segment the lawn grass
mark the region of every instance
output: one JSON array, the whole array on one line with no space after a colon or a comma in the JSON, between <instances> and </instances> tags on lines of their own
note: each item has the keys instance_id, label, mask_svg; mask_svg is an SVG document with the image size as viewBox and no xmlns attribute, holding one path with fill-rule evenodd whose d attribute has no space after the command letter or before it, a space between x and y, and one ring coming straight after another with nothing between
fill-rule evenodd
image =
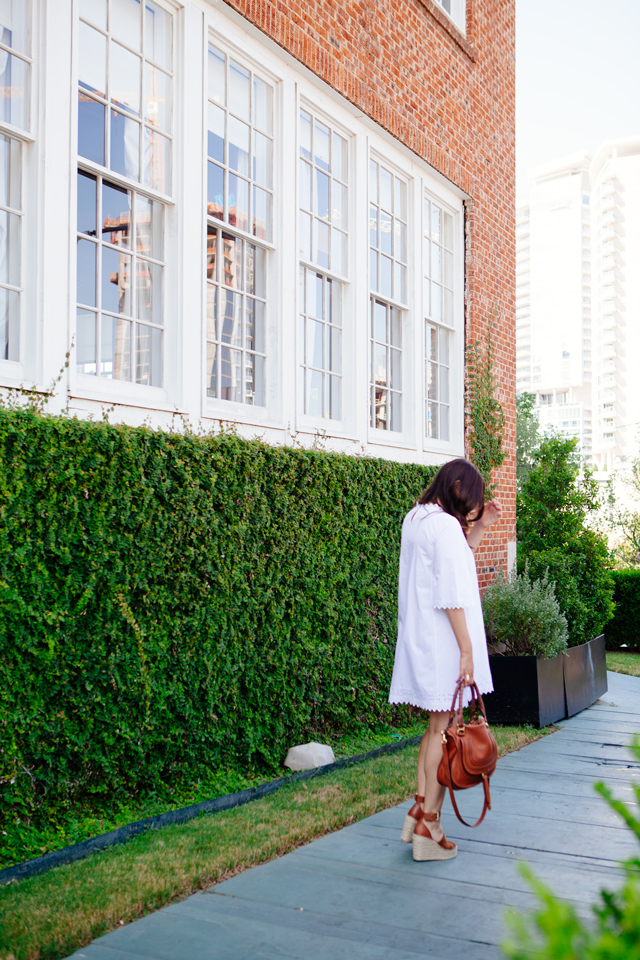
<instances>
[{"instance_id":1,"label":"lawn grass","mask_svg":"<svg viewBox=\"0 0 640 960\"><path fill-rule=\"evenodd\" d=\"M271 796L234 809L141 835L122 845L44 874L0 888L0 960L59 960L100 935L253 866L282 855L325 834L404 801L415 789L416 747L411 747L304 782L293 782ZM526 727L493 727L501 756L551 732Z\"/></svg>"},{"instance_id":2,"label":"lawn grass","mask_svg":"<svg viewBox=\"0 0 640 960\"><path fill-rule=\"evenodd\" d=\"M607 669L614 672L635 676L640 676L640 653L618 652L606 652L606 661Z\"/></svg>"}]
</instances>

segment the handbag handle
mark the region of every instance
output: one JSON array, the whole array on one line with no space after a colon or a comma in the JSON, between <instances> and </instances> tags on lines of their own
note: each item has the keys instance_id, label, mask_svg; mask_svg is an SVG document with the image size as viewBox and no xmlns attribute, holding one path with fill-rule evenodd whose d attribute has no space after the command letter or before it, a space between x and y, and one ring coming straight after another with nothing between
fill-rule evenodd
<instances>
[{"instance_id":1,"label":"handbag handle","mask_svg":"<svg viewBox=\"0 0 640 960\"><path fill-rule=\"evenodd\" d=\"M448 753L445 746L443 751L443 755L446 761L448 776L448 788L453 808L458 820L465 825L469 827L476 827L482 822L488 809L491 809L489 786L488 778L482 773L482 781L484 792L484 803L482 812L478 820L473 825L466 822L461 815L457 806L452 786L450 763Z\"/></svg>"},{"instance_id":2,"label":"handbag handle","mask_svg":"<svg viewBox=\"0 0 640 960\"><path fill-rule=\"evenodd\" d=\"M482 812L475 824L469 824L462 817L457 806L452 785L452 780L449 756L445 741L443 745L443 756L445 760L448 774L448 788L454 812L460 822L469 827L476 827L482 822L488 809L491 809L490 794L488 777L482 773L482 781L484 792L484 803ZM450 710L449 727L454 719L459 727L463 725L463 695L466 684L461 678L456 685ZM469 685L472 693L470 704L470 721L474 720L478 707L486 722L486 713L483 700L475 681Z\"/></svg>"}]
</instances>

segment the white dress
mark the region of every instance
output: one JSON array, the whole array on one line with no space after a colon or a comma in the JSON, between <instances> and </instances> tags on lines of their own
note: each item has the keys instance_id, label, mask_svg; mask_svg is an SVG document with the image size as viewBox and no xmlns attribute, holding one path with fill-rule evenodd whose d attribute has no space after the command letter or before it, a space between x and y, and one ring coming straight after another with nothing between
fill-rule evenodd
<instances>
[{"instance_id":1,"label":"white dress","mask_svg":"<svg viewBox=\"0 0 640 960\"><path fill-rule=\"evenodd\" d=\"M399 576L398 617L398 637L389 699L390 703L407 703L427 710L448 711L460 671L460 651L445 610L463 607L473 650L474 678L480 693L492 692L493 688L474 556L459 522L436 504L415 506L403 520ZM465 706L471 699L470 690L466 687L464 695Z\"/></svg>"}]
</instances>

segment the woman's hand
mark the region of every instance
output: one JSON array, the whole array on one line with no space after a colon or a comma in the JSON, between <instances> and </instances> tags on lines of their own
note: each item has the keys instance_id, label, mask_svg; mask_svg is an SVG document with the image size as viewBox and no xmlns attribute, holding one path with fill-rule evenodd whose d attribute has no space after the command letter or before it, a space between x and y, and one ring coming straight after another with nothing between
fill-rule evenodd
<instances>
[{"instance_id":1,"label":"woman's hand","mask_svg":"<svg viewBox=\"0 0 640 960\"><path fill-rule=\"evenodd\" d=\"M465 686L472 684L474 681L474 670L473 657L471 653L461 653L460 660L460 675L458 679L464 681Z\"/></svg>"},{"instance_id":2,"label":"woman's hand","mask_svg":"<svg viewBox=\"0 0 640 960\"><path fill-rule=\"evenodd\" d=\"M502 510L502 506L498 500L493 500L485 503L483 515L478 522L485 529L492 525L500 520Z\"/></svg>"}]
</instances>

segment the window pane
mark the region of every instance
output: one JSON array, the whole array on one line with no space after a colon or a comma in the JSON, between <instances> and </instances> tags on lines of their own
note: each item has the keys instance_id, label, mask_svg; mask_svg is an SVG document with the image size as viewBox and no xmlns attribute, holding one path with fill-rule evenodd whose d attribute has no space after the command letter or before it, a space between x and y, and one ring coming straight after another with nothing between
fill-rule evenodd
<instances>
[{"instance_id":1,"label":"window pane","mask_svg":"<svg viewBox=\"0 0 640 960\"><path fill-rule=\"evenodd\" d=\"M101 304L103 309L112 312L131 316L132 311L131 296L131 257L107 247L102 247L102 281Z\"/></svg>"},{"instance_id":2,"label":"window pane","mask_svg":"<svg viewBox=\"0 0 640 960\"><path fill-rule=\"evenodd\" d=\"M433 402L428 402L426 406L427 412L427 436L430 438L438 438L438 404Z\"/></svg>"},{"instance_id":3,"label":"window pane","mask_svg":"<svg viewBox=\"0 0 640 960\"><path fill-rule=\"evenodd\" d=\"M19 336L20 314L20 301L18 292L0 288L0 359L19 361Z\"/></svg>"},{"instance_id":4,"label":"window pane","mask_svg":"<svg viewBox=\"0 0 640 960\"><path fill-rule=\"evenodd\" d=\"M255 76L253 80L254 96L254 123L257 128L268 133L272 133L272 92L271 87Z\"/></svg>"},{"instance_id":5,"label":"window pane","mask_svg":"<svg viewBox=\"0 0 640 960\"><path fill-rule=\"evenodd\" d=\"M20 187L20 142L7 136L0 135L0 203L18 210L21 206Z\"/></svg>"},{"instance_id":6,"label":"window pane","mask_svg":"<svg viewBox=\"0 0 640 960\"><path fill-rule=\"evenodd\" d=\"M315 238L315 261L319 266L329 268L329 236L330 232L328 224L314 218Z\"/></svg>"},{"instance_id":7,"label":"window pane","mask_svg":"<svg viewBox=\"0 0 640 960\"><path fill-rule=\"evenodd\" d=\"M329 177L323 172L316 170L315 195L315 212L320 219L329 220Z\"/></svg>"},{"instance_id":8,"label":"window pane","mask_svg":"<svg viewBox=\"0 0 640 960\"><path fill-rule=\"evenodd\" d=\"M374 390L374 424L377 429L387 429L387 400L388 396L387 391L377 386Z\"/></svg>"},{"instance_id":9,"label":"window pane","mask_svg":"<svg viewBox=\"0 0 640 960\"><path fill-rule=\"evenodd\" d=\"M386 211L391 212L393 209L393 175L382 166L380 168L380 204Z\"/></svg>"},{"instance_id":10,"label":"window pane","mask_svg":"<svg viewBox=\"0 0 640 960\"><path fill-rule=\"evenodd\" d=\"M216 344L208 343L207 348L206 376L207 380L207 396L217 398L217 385L218 381L217 372L217 358L218 348Z\"/></svg>"},{"instance_id":11,"label":"window pane","mask_svg":"<svg viewBox=\"0 0 640 960\"><path fill-rule=\"evenodd\" d=\"M322 275L315 273L307 272L307 312L309 316L321 319L324 317L323 303L323 279Z\"/></svg>"},{"instance_id":12,"label":"window pane","mask_svg":"<svg viewBox=\"0 0 640 960\"><path fill-rule=\"evenodd\" d=\"M233 174L229 174L228 217L229 223L237 228L248 232L249 228L249 186L247 182L238 177Z\"/></svg>"},{"instance_id":13,"label":"window pane","mask_svg":"<svg viewBox=\"0 0 640 960\"><path fill-rule=\"evenodd\" d=\"M332 186L331 215L333 224L343 229L347 229L347 192L346 188L333 179Z\"/></svg>"},{"instance_id":14,"label":"window pane","mask_svg":"<svg viewBox=\"0 0 640 960\"><path fill-rule=\"evenodd\" d=\"M370 159L369 172L369 183L370 199L374 204L378 204L378 164L374 161Z\"/></svg>"},{"instance_id":15,"label":"window pane","mask_svg":"<svg viewBox=\"0 0 640 960\"><path fill-rule=\"evenodd\" d=\"M391 255L392 251L392 220L391 216L383 211L380 211L380 248L385 253Z\"/></svg>"},{"instance_id":16,"label":"window pane","mask_svg":"<svg viewBox=\"0 0 640 960\"><path fill-rule=\"evenodd\" d=\"M300 143L301 155L306 159L311 159L311 116L304 111L301 111L300 116Z\"/></svg>"},{"instance_id":17,"label":"window pane","mask_svg":"<svg viewBox=\"0 0 640 960\"><path fill-rule=\"evenodd\" d=\"M171 193L171 145L168 139L152 129L145 127L143 147L144 183L151 188L167 194Z\"/></svg>"},{"instance_id":18,"label":"window pane","mask_svg":"<svg viewBox=\"0 0 640 960\"><path fill-rule=\"evenodd\" d=\"M222 220L224 215L224 210L223 206L224 198L224 173L222 168L211 162L208 162L207 167L208 176L207 181L207 209L208 215Z\"/></svg>"},{"instance_id":19,"label":"window pane","mask_svg":"<svg viewBox=\"0 0 640 960\"><path fill-rule=\"evenodd\" d=\"M136 198L136 244L138 252L156 259L162 259L163 253L162 233L163 229L163 208L162 204L150 200L137 193Z\"/></svg>"},{"instance_id":20,"label":"window pane","mask_svg":"<svg viewBox=\"0 0 640 960\"><path fill-rule=\"evenodd\" d=\"M342 293L341 284L328 280L327 283L328 286L327 295L328 319L335 325L341 325L341 319Z\"/></svg>"},{"instance_id":21,"label":"window pane","mask_svg":"<svg viewBox=\"0 0 640 960\"><path fill-rule=\"evenodd\" d=\"M96 357L96 329L97 317L95 313L83 310L78 310L77 315L76 338L76 366L79 373L90 375L95 375L97 370Z\"/></svg>"},{"instance_id":22,"label":"window pane","mask_svg":"<svg viewBox=\"0 0 640 960\"><path fill-rule=\"evenodd\" d=\"M333 373L342 373L341 360L341 329L332 326L329 330L329 339L330 353L328 367Z\"/></svg>"},{"instance_id":23,"label":"window pane","mask_svg":"<svg viewBox=\"0 0 640 960\"><path fill-rule=\"evenodd\" d=\"M209 72L208 76L209 84L208 94L210 99L224 107L226 100L225 65L225 57L223 53L216 48L210 45L208 61L209 67Z\"/></svg>"},{"instance_id":24,"label":"window pane","mask_svg":"<svg viewBox=\"0 0 640 960\"><path fill-rule=\"evenodd\" d=\"M208 111L208 144L207 148L208 156L224 164L225 117L225 112L220 108L213 104L209 104Z\"/></svg>"},{"instance_id":25,"label":"window pane","mask_svg":"<svg viewBox=\"0 0 640 960\"><path fill-rule=\"evenodd\" d=\"M431 278L437 281L441 281L441 248L433 242L431 245Z\"/></svg>"},{"instance_id":26,"label":"window pane","mask_svg":"<svg viewBox=\"0 0 640 960\"><path fill-rule=\"evenodd\" d=\"M120 246L130 246L131 211L130 206L131 199L129 192L121 188L103 181L102 190L102 218L101 233L104 241Z\"/></svg>"},{"instance_id":27,"label":"window pane","mask_svg":"<svg viewBox=\"0 0 640 960\"><path fill-rule=\"evenodd\" d=\"M438 371L439 369L437 364L432 362L428 364L428 389L427 394L429 399L436 400L438 399Z\"/></svg>"},{"instance_id":28,"label":"window pane","mask_svg":"<svg viewBox=\"0 0 640 960\"><path fill-rule=\"evenodd\" d=\"M398 350L391 349L390 354L390 385L394 390L402 390L401 352Z\"/></svg>"},{"instance_id":29,"label":"window pane","mask_svg":"<svg viewBox=\"0 0 640 960\"><path fill-rule=\"evenodd\" d=\"M333 136L332 167L332 172L334 176L344 181L348 179L347 141L336 133L334 131Z\"/></svg>"},{"instance_id":30,"label":"window pane","mask_svg":"<svg viewBox=\"0 0 640 960\"><path fill-rule=\"evenodd\" d=\"M96 178L88 174L79 172L77 179L77 231L96 237L96 201L97 185Z\"/></svg>"},{"instance_id":31,"label":"window pane","mask_svg":"<svg viewBox=\"0 0 640 960\"><path fill-rule=\"evenodd\" d=\"M77 240L77 302L91 306L96 306L96 244L87 240Z\"/></svg>"},{"instance_id":32,"label":"window pane","mask_svg":"<svg viewBox=\"0 0 640 960\"><path fill-rule=\"evenodd\" d=\"M261 301L247 299L246 343L247 349L255 350L261 353L265 353L265 304Z\"/></svg>"},{"instance_id":33,"label":"window pane","mask_svg":"<svg viewBox=\"0 0 640 960\"><path fill-rule=\"evenodd\" d=\"M401 394L393 392L389 393L390 405L390 412L389 429L400 433L402 429L402 399Z\"/></svg>"},{"instance_id":34,"label":"window pane","mask_svg":"<svg viewBox=\"0 0 640 960\"><path fill-rule=\"evenodd\" d=\"M228 101L229 109L240 118L249 122L250 120L250 98L249 71L230 58L229 65L229 92Z\"/></svg>"},{"instance_id":35,"label":"window pane","mask_svg":"<svg viewBox=\"0 0 640 960\"><path fill-rule=\"evenodd\" d=\"M453 217L449 214L445 212L443 216L443 242L445 247L451 251L453 248Z\"/></svg>"},{"instance_id":36,"label":"window pane","mask_svg":"<svg viewBox=\"0 0 640 960\"><path fill-rule=\"evenodd\" d=\"M249 175L250 128L251 127L237 119L229 115L228 122L228 133L229 151L228 162L230 168L246 176Z\"/></svg>"},{"instance_id":37,"label":"window pane","mask_svg":"<svg viewBox=\"0 0 640 960\"><path fill-rule=\"evenodd\" d=\"M375 250L370 250L370 286L371 290L379 292L377 266L377 254Z\"/></svg>"},{"instance_id":38,"label":"window pane","mask_svg":"<svg viewBox=\"0 0 640 960\"><path fill-rule=\"evenodd\" d=\"M140 0L110 0L110 30L113 35L134 49L140 50L140 30L141 26L140 9Z\"/></svg>"},{"instance_id":39,"label":"window pane","mask_svg":"<svg viewBox=\"0 0 640 960\"><path fill-rule=\"evenodd\" d=\"M268 187L271 187L272 175L272 145L271 140L254 131L253 156L253 178L256 182Z\"/></svg>"},{"instance_id":40,"label":"window pane","mask_svg":"<svg viewBox=\"0 0 640 960\"><path fill-rule=\"evenodd\" d=\"M340 377L332 376L330 379L330 418L337 420L342 420L342 399L341 395L342 381Z\"/></svg>"},{"instance_id":41,"label":"window pane","mask_svg":"<svg viewBox=\"0 0 640 960\"><path fill-rule=\"evenodd\" d=\"M396 262L394 266L395 267L394 286L394 295L395 299L401 302L406 302L406 267L402 264Z\"/></svg>"},{"instance_id":42,"label":"window pane","mask_svg":"<svg viewBox=\"0 0 640 960\"><path fill-rule=\"evenodd\" d=\"M79 47L78 80L80 86L97 93L104 98L106 94L106 38L88 25L81 22L79 26Z\"/></svg>"},{"instance_id":43,"label":"window pane","mask_svg":"<svg viewBox=\"0 0 640 960\"><path fill-rule=\"evenodd\" d=\"M390 308L390 342L393 346L400 347L402 346L402 315L400 311L394 308Z\"/></svg>"},{"instance_id":44,"label":"window pane","mask_svg":"<svg viewBox=\"0 0 640 960\"><path fill-rule=\"evenodd\" d=\"M407 260L406 247L406 226L397 220L395 220L394 227L394 231L395 235L394 240L394 256L405 264Z\"/></svg>"},{"instance_id":45,"label":"window pane","mask_svg":"<svg viewBox=\"0 0 640 960\"><path fill-rule=\"evenodd\" d=\"M374 363L374 383L382 385L387 385L388 381L387 372L387 348L375 342L374 347L373 361Z\"/></svg>"},{"instance_id":46,"label":"window pane","mask_svg":"<svg viewBox=\"0 0 640 960\"><path fill-rule=\"evenodd\" d=\"M218 328L217 323L218 317L217 308L218 288L211 284L207 284L207 337L210 339L218 339Z\"/></svg>"},{"instance_id":47,"label":"window pane","mask_svg":"<svg viewBox=\"0 0 640 960\"><path fill-rule=\"evenodd\" d=\"M223 271L222 282L228 286L240 290L242 287L242 251L243 241L234 237L230 234L224 232L223 237L223 260L222 267Z\"/></svg>"},{"instance_id":48,"label":"window pane","mask_svg":"<svg viewBox=\"0 0 640 960\"><path fill-rule=\"evenodd\" d=\"M323 416L323 374L315 370L307 370L308 393L307 412L310 416L315 416L319 417Z\"/></svg>"},{"instance_id":49,"label":"window pane","mask_svg":"<svg viewBox=\"0 0 640 960\"><path fill-rule=\"evenodd\" d=\"M136 354L136 382L145 385L159 387L162 383L162 331L154 327L149 327L142 324L136 324L137 335Z\"/></svg>"},{"instance_id":50,"label":"window pane","mask_svg":"<svg viewBox=\"0 0 640 960\"><path fill-rule=\"evenodd\" d=\"M111 169L134 180L138 180L139 172L139 138L140 128L138 122L112 109L111 114L111 124L110 165Z\"/></svg>"},{"instance_id":51,"label":"window pane","mask_svg":"<svg viewBox=\"0 0 640 960\"><path fill-rule=\"evenodd\" d=\"M152 0L145 0L145 20L144 24L145 36L145 56L165 68L170 70L172 65L171 16Z\"/></svg>"},{"instance_id":52,"label":"window pane","mask_svg":"<svg viewBox=\"0 0 640 960\"><path fill-rule=\"evenodd\" d=\"M443 321L453 326L453 295L452 290L444 289L443 312Z\"/></svg>"},{"instance_id":53,"label":"window pane","mask_svg":"<svg viewBox=\"0 0 640 960\"><path fill-rule=\"evenodd\" d=\"M313 320L309 320L307 343L309 352L307 358L308 364L317 368L323 368L323 343L324 325L321 321Z\"/></svg>"},{"instance_id":54,"label":"window pane","mask_svg":"<svg viewBox=\"0 0 640 960\"><path fill-rule=\"evenodd\" d=\"M440 412L440 439L447 441L449 440L449 406L444 405L440 405L439 414Z\"/></svg>"},{"instance_id":55,"label":"window pane","mask_svg":"<svg viewBox=\"0 0 640 960\"><path fill-rule=\"evenodd\" d=\"M266 297L266 251L262 248L250 243L246 243L247 262L245 284L245 288L247 292L263 298Z\"/></svg>"},{"instance_id":56,"label":"window pane","mask_svg":"<svg viewBox=\"0 0 640 960\"><path fill-rule=\"evenodd\" d=\"M139 319L162 325L162 294L163 268L159 265L137 260L136 289L137 315Z\"/></svg>"},{"instance_id":57,"label":"window pane","mask_svg":"<svg viewBox=\"0 0 640 960\"><path fill-rule=\"evenodd\" d=\"M272 200L271 194L254 186L253 191L254 217L252 234L260 239L271 240Z\"/></svg>"},{"instance_id":58,"label":"window pane","mask_svg":"<svg viewBox=\"0 0 640 960\"><path fill-rule=\"evenodd\" d=\"M383 296L391 298L392 294L392 260L388 257L381 255L380 260L380 272L381 270L379 291Z\"/></svg>"},{"instance_id":59,"label":"window pane","mask_svg":"<svg viewBox=\"0 0 640 960\"><path fill-rule=\"evenodd\" d=\"M394 206L394 211L395 215L403 220L406 220L406 184L404 183L396 177L394 185L395 189Z\"/></svg>"},{"instance_id":60,"label":"window pane","mask_svg":"<svg viewBox=\"0 0 640 960\"><path fill-rule=\"evenodd\" d=\"M328 127L316 120L314 126L314 157L316 165L329 172L330 158L330 132Z\"/></svg>"},{"instance_id":61,"label":"window pane","mask_svg":"<svg viewBox=\"0 0 640 960\"><path fill-rule=\"evenodd\" d=\"M437 243L440 243L440 209L433 204L431 206L431 239Z\"/></svg>"},{"instance_id":62,"label":"window pane","mask_svg":"<svg viewBox=\"0 0 640 960\"><path fill-rule=\"evenodd\" d=\"M453 285L453 254L445 250L443 260L444 260L443 265L444 268L443 273L444 284L452 289Z\"/></svg>"},{"instance_id":63,"label":"window pane","mask_svg":"<svg viewBox=\"0 0 640 960\"><path fill-rule=\"evenodd\" d=\"M80 5L80 15L98 26L105 31L107 26L107 0L81 0Z\"/></svg>"},{"instance_id":64,"label":"window pane","mask_svg":"<svg viewBox=\"0 0 640 960\"><path fill-rule=\"evenodd\" d=\"M248 404L264 406L265 402L264 370L265 362L264 358L256 355L246 354L246 367L245 402Z\"/></svg>"},{"instance_id":65,"label":"window pane","mask_svg":"<svg viewBox=\"0 0 640 960\"><path fill-rule=\"evenodd\" d=\"M145 68L144 106L144 118L153 125L168 132L171 127L171 105L172 83L169 77L152 65L146 63Z\"/></svg>"},{"instance_id":66,"label":"window pane","mask_svg":"<svg viewBox=\"0 0 640 960\"><path fill-rule=\"evenodd\" d=\"M441 288L438 284L432 283L431 286L431 318L438 322L442 320L442 305Z\"/></svg>"},{"instance_id":67,"label":"window pane","mask_svg":"<svg viewBox=\"0 0 640 960\"><path fill-rule=\"evenodd\" d=\"M101 376L121 380L129 381L131 377L131 322L103 315L101 321L101 338L100 342L101 354Z\"/></svg>"},{"instance_id":68,"label":"window pane","mask_svg":"<svg viewBox=\"0 0 640 960\"><path fill-rule=\"evenodd\" d=\"M223 346L220 351L221 357L220 379L221 387L220 393L221 399L236 402L242 402L242 386L241 373L242 353L236 350L232 350L227 347Z\"/></svg>"},{"instance_id":69,"label":"window pane","mask_svg":"<svg viewBox=\"0 0 640 960\"><path fill-rule=\"evenodd\" d=\"M123 47L112 41L110 53L110 99L130 112L140 114L140 92L141 60Z\"/></svg>"},{"instance_id":70,"label":"window pane","mask_svg":"<svg viewBox=\"0 0 640 960\"><path fill-rule=\"evenodd\" d=\"M336 229L332 229L332 268L338 273L346 275L347 271L347 235Z\"/></svg>"},{"instance_id":71,"label":"window pane","mask_svg":"<svg viewBox=\"0 0 640 960\"><path fill-rule=\"evenodd\" d=\"M301 212L299 214L299 254L300 258L309 261L311 258L311 218L309 214Z\"/></svg>"},{"instance_id":72,"label":"window pane","mask_svg":"<svg viewBox=\"0 0 640 960\"><path fill-rule=\"evenodd\" d=\"M300 206L307 210L311 210L311 166L301 159L299 163L300 175Z\"/></svg>"},{"instance_id":73,"label":"window pane","mask_svg":"<svg viewBox=\"0 0 640 960\"><path fill-rule=\"evenodd\" d=\"M441 366L439 371L440 373L439 398L440 402L449 403L449 367Z\"/></svg>"},{"instance_id":74,"label":"window pane","mask_svg":"<svg viewBox=\"0 0 640 960\"><path fill-rule=\"evenodd\" d=\"M441 364L449 365L449 333L445 330L441 328L439 331L439 358Z\"/></svg>"},{"instance_id":75,"label":"window pane","mask_svg":"<svg viewBox=\"0 0 640 960\"><path fill-rule=\"evenodd\" d=\"M229 345L238 347L242 346L241 309L242 300L241 295L230 290L220 289L221 307L221 338L222 342Z\"/></svg>"},{"instance_id":76,"label":"window pane","mask_svg":"<svg viewBox=\"0 0 640 960\"><path fill-rule=\"evenodd\" d=\"M80 156L102 165L105 161L105 107L79 91L78 98L78 152Z\"/></svg>"},{"instance_id":77,"label":"window pane","mask_svg":"<svg viewBox=\"0 0 640 960\"><path fill-rule=\"evenodd\" d=\"M386 319L387 315L386 306L378 301L374 301L374 322L373 333L376 340L382 343L387 343L387 328Z\"/></svg>"}]
</instances>

